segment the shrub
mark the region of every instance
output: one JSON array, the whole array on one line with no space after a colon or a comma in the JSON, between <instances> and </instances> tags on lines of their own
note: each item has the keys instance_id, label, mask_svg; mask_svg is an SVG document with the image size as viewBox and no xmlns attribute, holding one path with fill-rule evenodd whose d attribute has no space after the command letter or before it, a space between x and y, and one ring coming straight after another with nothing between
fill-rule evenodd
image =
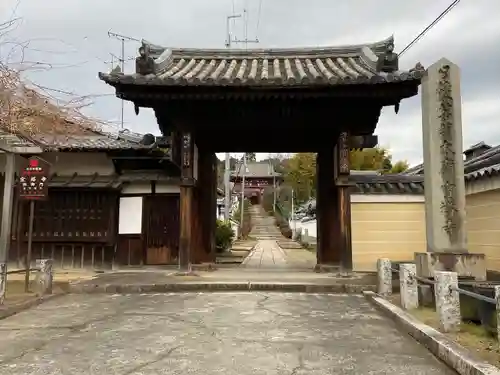
<instances>
[{"instance_id":1,"label":"shrub","mask_svg":"<svg viewBox=\"0 0 500 375\"><path fill-rule=\"evenodd\" d=\"M234 232L231 227L231 223L220 220L217 220L216 231L215 236L216 244L216 248L217 252L223 252L227 250L231 246L234 236Z\"/></svg>"}]
</instances>

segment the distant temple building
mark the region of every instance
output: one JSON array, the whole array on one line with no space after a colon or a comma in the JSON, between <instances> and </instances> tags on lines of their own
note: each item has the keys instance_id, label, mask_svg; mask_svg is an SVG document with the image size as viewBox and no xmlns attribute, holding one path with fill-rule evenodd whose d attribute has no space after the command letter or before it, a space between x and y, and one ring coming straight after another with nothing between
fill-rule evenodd
<instances>
[{"instance_id":1,"label":"distant temple building","mask_svg":"<svg viewBox=\"0 0 500 375\"><path fill-rule=\"evenodd\" d=\"M233 193L241 193L241 187L244 174L245 180L244 195L254 204L261 203L263 194L265 188L270 187L279 186L283 181L283 176L275 171L273 165L266 161L267 162L250 162L246 164L246 168L242 163L236 164L235 169L231 173L230 179L233 184Z\"/></svg>"}]
</instances>

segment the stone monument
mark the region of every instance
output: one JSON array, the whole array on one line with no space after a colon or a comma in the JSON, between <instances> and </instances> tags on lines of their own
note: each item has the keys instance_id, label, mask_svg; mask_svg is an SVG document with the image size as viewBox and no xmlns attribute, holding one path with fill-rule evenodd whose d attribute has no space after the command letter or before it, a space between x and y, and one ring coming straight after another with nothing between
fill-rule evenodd
<instances>
[{"instance_id":1,"label":"stone monument","mask_svg":"<svg viewBox=\"0 0 500 375\"><path fill-rule=\"evenodd\" d=\"M479 280L486 280L486 267L484 254L468 254L465 223L465 191L461 110L460 73L458 66L446 59L441 59L430 67L422 80L422 113L426 223L427 253L415 253L415 261L417 268L417 274L423 277L434 277L434 271L448 271L457 272L458 276L472 276Z\"/></svg>"}]
</instances>

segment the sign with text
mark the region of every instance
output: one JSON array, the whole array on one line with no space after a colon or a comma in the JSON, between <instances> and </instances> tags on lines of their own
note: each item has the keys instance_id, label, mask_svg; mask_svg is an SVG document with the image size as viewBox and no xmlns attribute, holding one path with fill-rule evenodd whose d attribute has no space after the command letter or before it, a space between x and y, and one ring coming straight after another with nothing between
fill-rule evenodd
<instances>
[{"instance_id":1,"label":"sign with text","mask_svg":"<svg viewBox=\"0 0 500 375\"><path fill-rule=\"evenodd\" d=\"M49 175L48 170L40 161L37 157L32 157L28 159L28 164L22 169L20 173L18 186L19 192L19 198L22 200L43 200L47 199L48 193L48 179Z\"/></svg>"}]
</instances>

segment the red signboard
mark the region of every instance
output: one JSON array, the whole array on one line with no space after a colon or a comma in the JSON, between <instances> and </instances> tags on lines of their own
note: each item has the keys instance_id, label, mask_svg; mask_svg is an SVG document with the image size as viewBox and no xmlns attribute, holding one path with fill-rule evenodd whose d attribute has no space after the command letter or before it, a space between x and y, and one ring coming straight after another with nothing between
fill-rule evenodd
<instances>
[{"instance_id":1,"label":"red signboard","mask_svg":"<svg viewBox=\"0 0 500 375\"><path fill-rule=\"evenodd\" d=\"M39 159L35 157L31 157L28 161L28 165L21 170L18 187L19 191L19 198L23 200L42 200L47 199L48 193L48 170L41 164Z\"/></svg>"}]
</instances>

